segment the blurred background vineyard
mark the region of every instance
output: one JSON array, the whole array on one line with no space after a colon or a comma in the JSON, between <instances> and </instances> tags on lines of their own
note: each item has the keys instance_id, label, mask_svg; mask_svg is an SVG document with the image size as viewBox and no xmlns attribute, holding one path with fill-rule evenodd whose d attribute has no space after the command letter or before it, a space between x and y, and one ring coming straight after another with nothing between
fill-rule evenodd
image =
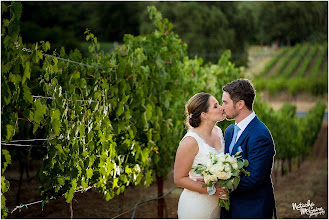
<instances>
[{"instance_id":1,"label":"blurred background vineyard","mask_svg":"<svg viewBox=\"0 0 329 220\"><path fill-rule=\"evenodd\" d=\"M106 52L112 51L121 44L125 34L139 35L151 33L154 29L145 9L147 5L155 5L163 15L173 23L173 30L188 46L188 54L190 58L201 57L206 62L216 63L226 49L231 51L231 60L237 66L244 66L252 76L257 75L255 82L258 90L267 90L272 96L279 91L284 90L289 95L295 96L298 92L315 95L326 95L327 89L327 63L328 2L191 2L128 2L109 2L105 4L100 2L42 2L23 2L24 12L21 19L21 34L26 44L43 40L47 40L52 43L52 49L59 51L63 46L67 50L79 49L84 57L88 55L88 43L84 42L83 32L87 26L98 38L102 50Z\"/></svg>"},{"instance_id":2,"label":"blurred background vineyard","mask_svg":"<svg viewBox=\"0 0 329 220\"><path fill-rule=\"evenodd\" d=\"M258 92L254 111L271 130L276 146L276 153L273 175L279 218L299 218L304 216L292 211L291 202L306 202L309 198L318 206L328 210L327 196L328 96L328 2L21 2L21 8L11 2L2 3L2 147L2 217L15 218L68 218L73 216L72 205L75 218L130 218L132 208L141 201L160 196L173 189L172 166L178 142L184 133L183 103L193 94L202 91L212 93L221 101L221 86L232 80L242 77L250 79ZM145 203L143 211L137 211L136 218L175 218L180 189L176 189L160 203ZM9 214L14 206L58 195L58 199L47 201L44 212L36 205ZM111 162L115 166L121 166L125 171L117 176L101 177L102 166ZM96 65L98 70L80 65L71 65L64 61L41 56L43 52L80 63ZM60 134L66 132L79 140L74 143L61 142ZM40 140L52 137L54 141L25 142L20 146L11 141L36 138ZM32 54L18 51L14 45L18 41L23 47L37 50ZM88 99L104 102L104 109L94 103L82 104L76 99ZM84 194L74 193L74 189L98 186ZM58 100L36 98L31 95L52 96ZM70 97L74 102L69 108L63 96ZM68 108L72 118L69 122L64 119ZM231 122L221 122L223 131ZM75 115L74 111L83 113L83 119ZM149 5L156 6L158 11L147 9ZM87 125L88 118L97 126ZM105 103L113 108L107 112ZM103 110L108 117L102 118ZM65 193L65 197L60 197L59 193ZM107 145L115 145L115 150ZM138 177L131 178L132 173Z\"/></svg>"},{"instance_id":3,"label":"blurred background vineyard","mask_svg":"<svg viewBox=\"0 0 329 220\"><path fill-rule=\"evenodd\" d=\"M250 45L264 45L277 47L293 46L298 43L309 42L313 44L317 42L321 44L327 41L328 24L327 17L328 6L327 2L128 2L109 2L105 3L99 2L22 2L24 10L21 20L21 33L26 43L33 43L37 41L46 40L52 43L52 48L59 50L63 45L67 50L78 49L88 53L83 34L87 26L97 36L103 50L108 52L116 45L121 43L125 34L139 35L153 32L153 27L145 8L149 5L155 5L161 13L173 23L173 29L188 46L188 52L191 57L198 56L203 58L207 61L217 62L218 59L225 50L230 49L236 65L242 65L247 66L248 60L248 49Z\"/></svg>"}]
</instances>

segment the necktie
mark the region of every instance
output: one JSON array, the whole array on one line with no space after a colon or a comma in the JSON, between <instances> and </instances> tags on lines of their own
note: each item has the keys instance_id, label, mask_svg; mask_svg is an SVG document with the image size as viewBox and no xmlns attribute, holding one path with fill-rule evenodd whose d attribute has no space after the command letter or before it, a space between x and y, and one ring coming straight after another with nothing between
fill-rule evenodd
<instances>
[{"instance_id":1,"label":"necktie","mask_svg":"<svg viewBox=\"0 0 329 220\"><path fill-rule=\"evenodd\" d=\"M236 142L238 131L239 133L240 128L236 125L234 127L234 132L232 140L230 145L229 148L230 156L232 152L232 150Z\"/></svg>"}]
</instances>

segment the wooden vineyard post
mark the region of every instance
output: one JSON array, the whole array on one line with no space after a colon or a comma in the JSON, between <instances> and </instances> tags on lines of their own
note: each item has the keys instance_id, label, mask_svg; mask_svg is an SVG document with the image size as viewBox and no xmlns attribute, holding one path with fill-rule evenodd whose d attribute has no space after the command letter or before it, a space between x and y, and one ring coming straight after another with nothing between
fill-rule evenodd
<instances>
[{"instance_id":1,"label":"wooden vineyard post","mask_svg":"<svg viewBox=\"0 0 329 220\"><path fill-rule=\"evenodd\" d=\"M73 219L73 198L68 205L68 212L69 218Z\"/></svg>"},{"instance_id":2,"label":"wooden vineyard post","mask_svg":"<svg viewBox=\"0 0 329 220\"><path fill-rule=\"evenodd\" d=\"M16 196L16 204L19 204L20 202L20 196L22 181L23 181L24 167L23 162L21 157L19 157L20 171L19 185L18 190Z\"/></svg>"},{"instance_id":3,"label":"wooden vineyard post","mask_svg":"<svg viewBox=\"0 0 329 220\"><path fill-rule=\"evenodd\" d=\"M124 206L124 192L120 194L119 197L119 201L118 214L121 214L123 212Z\"/></svg>"},{"instance_id":4,"label":"wooden vineyard post","mask_svg":"<svg viewBox=\"0 0 329 220\"><path fill-rule=\"evenodd\" d=\"M165 219L166 217L168 220L168 212L167 205L165 200L163 200L164 202L164 208L166 215Z\"/></svg>"},{"instance_id":5,"label":"wooden vineyard post","mask_svg":"<svg viewBox=\"0 0 329 220\"><path fill-rule=\"evenodd\" d=\"M284 159L282 159L281 173L281 176L285 175L284 174Z\"/></svg>"},{"instance_id":6,"label":"wooden vineyard post","mask_svg":"<svg viewBox=\"0 0 329 220\"><path fill-rule=\"evenodd\" d=\"M297 166L299 170L301 163L301 156L299 156L297 160Z\"/></svg>"},{"instance_id":7,"label":"wooden vineyard post","mask_svg":"<svg viewBox=\"0 0 329 220\"><path fill-rule=\"evenodd\" d=\"M157 181L158 193L158 197L159 197L163 196L163 183L164 181L162 175L160 178L157 174ZM158 199L158 218L163 218L163 212L164 202L164 198L160 198L162 199Z\"/></svg>"}]
</instances>

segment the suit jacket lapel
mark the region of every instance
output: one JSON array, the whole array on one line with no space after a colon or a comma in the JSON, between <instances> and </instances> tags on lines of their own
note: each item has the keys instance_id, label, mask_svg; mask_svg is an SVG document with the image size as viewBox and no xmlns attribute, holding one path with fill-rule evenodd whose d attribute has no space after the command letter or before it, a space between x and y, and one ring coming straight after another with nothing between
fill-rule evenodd
<instances>
[{"instance_id":1,"label":"suit jacket lapel","mask_svg":"<svg viewBox=\"0 0 329 220\"><path fill-rule=\"evenodd\" d=\"M238 146L240 146L240 145L245 138L249 135L251 131L259 120L256 115L255 117L248 125L244 131L243 131L238 140L235 144L232 150L232 155L234 155L237 151Z\"/></svg>"}]
</instances>

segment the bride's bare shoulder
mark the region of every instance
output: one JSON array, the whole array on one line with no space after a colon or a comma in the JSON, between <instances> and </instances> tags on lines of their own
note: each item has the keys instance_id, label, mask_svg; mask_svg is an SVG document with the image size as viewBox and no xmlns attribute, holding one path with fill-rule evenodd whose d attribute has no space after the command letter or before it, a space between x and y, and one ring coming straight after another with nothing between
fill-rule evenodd
<instances>
[{"instance_id":1,"label":"bride's bare shoulder","mask_svg":"<svg viewBox=\"0 0 329 220\"><path fill-rule=\"evenodd\" d=\"M223 133L221 128L219 126L215 125L215 127L219 133Z\"/></svg>"},{"instance_id":2,"label":"bride's bare shoulder","mask_svg":"<svg viewBox=\"0 0 329 220\"><path fill-rule=\"evenodd\" d=\"M179 145L179 148L193 148L198 147L198 144L195 138L191 136L188 136L184 137L181 141Z\"/></svg>"}]
</instances>

